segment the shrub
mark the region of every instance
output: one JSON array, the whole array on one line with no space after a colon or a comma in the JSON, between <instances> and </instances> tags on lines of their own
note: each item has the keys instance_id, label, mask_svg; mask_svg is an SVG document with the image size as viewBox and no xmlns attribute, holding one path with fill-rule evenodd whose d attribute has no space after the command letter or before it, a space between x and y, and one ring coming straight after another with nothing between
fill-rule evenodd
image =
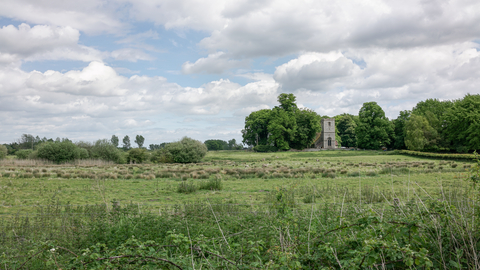
<instances>
[{"instance_id":1,"label":"shrub","mask_svg":"<svg viewBox=\"0 0 480 270\"><path fill-rule=\"evenodd\" d=\"M33 151L32 149L24 149L22 150L18 150L16 153L17 158L20 159L27 159L29 156Z\"/></svg>"},{"instance_id":2,"label":"shrub","mask_svg":"<svg viewBox=\"0 0 480 270\"><path fill-rule=\"evenodd\" d=\"M165 148L154 150L150 157L150 161L154 163L174 163L172 154L166 149Z\"/></svg>"},{"instance_id":3,"label":"shrub","mask_svg":"<svg viewBox=\"0 0 480 270\"><path fill-rule=\"evenodd\" d=\"M64 141L60 142L48 142L41 144L38 148L38 157L52 161L58 163L67 162L79 158L79 154L78 147L70 141Z\"/></svg>"},{"instance_id":4,"label":"shrub","mask_svg":"<svg viewBox=\"0 0 480 270\"><path fill-rule=\"evenodd\" d=\"M148 160L148 154L146 149L142 148L134 148L128 151L127 163L141 163L147 160Z\"/></svg>"},{"instance_id":5,"label":"shrub","mask_svg":"<svg viewBox=\"0 0 480 270\"><path fill-rule=\"evenodd\" d=\"M4 145L0 145L0 159L2 159L6 157L8 153L8 150L6 146Z\"/></svg>"},{"instance_id":6,"label":"shrub","mask_svg":"<svg viewBox=\"0 0 480 270\"><path fill-rule=\"evenodd\" d=\"M277 152L278 150L278 148L274 146L264 145L258 145L253 148L253 150L256 152Z\"/></svg>"},{"instance_id":7,"label":"shrub","mask_svg":"<svg viewBox=\"0 0 480 270\"><path fill-rule=\"evenodd\" d=\"M121 151L116 147L109 141L105 139L101 139L103 140L97 140L94 145L91 149L91 158L101 159L104 160L108 161L112 161L116 163L125 163L125 161L123 160Z\"/></svg>"},{"instance_id":8,"label":"shrub","mask_svg":"<svg viewBox=\"0 0 480 270\"><path fill-rule=\"evenodd\" d=\"M207 152L207 147L201 142L187 137L183 137L180 141L168 144L165 148L171 155L174 162L179 163L195 163L200 162Z\"/></svg>"}]
</instances>

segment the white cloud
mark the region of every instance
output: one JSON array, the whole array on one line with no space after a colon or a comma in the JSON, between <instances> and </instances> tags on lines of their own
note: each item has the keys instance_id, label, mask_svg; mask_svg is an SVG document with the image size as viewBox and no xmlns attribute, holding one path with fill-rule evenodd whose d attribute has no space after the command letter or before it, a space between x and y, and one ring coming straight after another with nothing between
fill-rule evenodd
<instances>
[{"instance_id":1,"label":"white cloud","mask_svg":"<svg viewBox=\"0 0 480 270\"><path fill-rule=\"evenodd\" d=\"M112 33L123 33L128 29L128 25L122 22L120 14L115 14L115 12L123 12L122 8L125 8L124 3L120 2L95 0L72 1L54 0L45 1L29 0L17 0L13 1L0 1L0 16L35 24L42 24L62 27L69 26L89 34Z\"/></svg>"},{"instance_id":2,"label":"white cloud","mask_svg":"<svg viewBox=\"0 0 480 270\"><path fill-rule=\"evenodd\" d=\"M56 60L71 60L88 61L101 60L104 54L92 48L78 44L80 34L79 31L68 26L64 27L58 27L43 25L37 25L33 27L27 24L23 23L16 27L11 25L0 27L0 63L12 65L17 65L21 61Z\"/></svg>"},{"instance_id":3,"label":"white cloud","mask_svg":"<svg viewBox=\"0 0 480 270\"><path fill-rule=\"evenodd\" d=\"M182 72L186 74L199 73L222 73L230 69L234 68L247 67L250 61L240 60L233 60L229 59L227 55L223 52L216 52L218 53L211 54L206 58L200 58L194 63L187 62L182 65Z\"/></svg>"}]
</instances>

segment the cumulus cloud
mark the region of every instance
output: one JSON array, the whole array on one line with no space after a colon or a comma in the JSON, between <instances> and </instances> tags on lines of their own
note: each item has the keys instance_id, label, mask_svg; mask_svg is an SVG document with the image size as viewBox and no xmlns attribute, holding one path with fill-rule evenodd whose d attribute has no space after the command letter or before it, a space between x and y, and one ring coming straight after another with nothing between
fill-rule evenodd
<instances>
[{"instance_id":1,"label":"cumulus cloud","mask_svg":"<svg viewBox=\"0 0 480 270\"><path fill-rule=\"evenodd\" d=\"M95 0L73 1L54 0L48 1L24 0L17 0L15 1L0 1L0 16L35 24L41 24L64 27L69 26L89 34L112 33L121 33L128 29L128 24L123 23L114 11L121 11L124 7L123 3L119 2Z\"/></svg>"},{"instance_id":2,"label":"cumulus cloud","mask_svg":"<svg viewBox=\"0 0 480 270\"><path fill-rule=\"evenodd\" d=\"M175 83L168 82L165 78L157 76L152 77L135 75L128 78L120 75L112 68L101 62L92 62L82 70L73 70L64 73L50 70L45 72L25 72L18 69L0 69L0 117L14 119L12 113L15 112L17 121L1 121L0 128L9 132L4 136L14 136L14 132L20 133L31 132L37 134L44 130L43 126L49 126L48 134L76 134L82 130L98 134L112 131L119 132L135 129L153 129L166 126L168 130L176 130L186 127L174 123L179 119L201 115L207 117L194 130L202 134L206 126L219 125L215 129L226 134L234 132L243 121L243 116L234 113L257 108L265 108L271 106L276 100L278 85L272 78L249 83L243 86L225 79L209 82L197 88L183 87ZM218 122L218 118L231 118L228 124Z\"/></svg>"},{"instance_id":3,"label":"cumulus cloud","mask_svg":"<svg viewBox=\"0 0 480 270\"><path fill-rule=\"evenodd\" d=\"M57 60L71 60L88 61L101 60L103 57L100 51L84 46L78 44L80 34L79 31L68 26L63 27L59 27L44 25L37 25L32 27L27 24L23 23L16 27L11 25L0 27L0 63L9 64L14 64L20 61Z\"/></svg>"},{"instance_id":4,"label":"cumulus cloud","mask_svg":"<svg viewBox=\"0 0 480 270\"><path fill-rule=\"evenodd\" d=\"M247 67L250 61L240 60L235 60L229 59L228 55L223 52L216 52L218 53L211 54L206 58L200 58L194 63L187 62L182 65L182 72L186 74L199 73L222 73L229 69L236 68Z\"/></svg>"}]
</instances>

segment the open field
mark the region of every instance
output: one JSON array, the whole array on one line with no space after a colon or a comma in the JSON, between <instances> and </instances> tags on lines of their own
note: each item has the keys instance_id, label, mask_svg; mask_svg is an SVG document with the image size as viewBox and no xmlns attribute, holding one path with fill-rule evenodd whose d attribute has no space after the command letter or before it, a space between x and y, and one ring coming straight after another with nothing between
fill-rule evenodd
<instances>
[{"instance_id":1,"label":"open field","mask_svg":"<svg viewBox=\"0 0 480 270\"><path fill-rule=\"evenodd\" d=\"M70 165L36 164L4 162L0 169L0 214L30 211L34 205L46 205L57 200L64 204L82 205L89 204L109 203L114 200L123 203L133 203L145 205L180 204L187 202L206 200L214 200L218 202L247 204L264 202L265 194L279 186L289 186L295 189L299 204L307 196L315 196L317 202L327 201L334 202L345 197L345 202L372 202L379 203L394 198L409 199L416 193L420 196L441 196L442 188L454 193L463 192L465 171L472 163L449 161L428 160L405 156L385 155L370 151L334 151L263 154L247 152L220 151L222 152L210 152L202 164L173 164L163 165L149 164L127 165ZM180 183L185 182L189 184L198 185L217 179L221 181L222 190L201 190L191 193L181 193L177 192Z\"/></svg>"},{"instance_id":2,"label":"open field","mask_svg":"<svg viewBox=\"0 0 480 270\"><path fill-rule=\"evenodd\" d=\"M448 161L397 155L389 155L375 151L337 151L258 153L238 151L208 152L202 164L142 164L120 165L96 161L87 161L60 165L39 161L3 160L0 164L0 255L0 269L183 269L382 269L427 269L431 267L441 269L479 269L478 248L478 200L467 179L474 163L465 161Z\"/></svg>"}]
</instances>

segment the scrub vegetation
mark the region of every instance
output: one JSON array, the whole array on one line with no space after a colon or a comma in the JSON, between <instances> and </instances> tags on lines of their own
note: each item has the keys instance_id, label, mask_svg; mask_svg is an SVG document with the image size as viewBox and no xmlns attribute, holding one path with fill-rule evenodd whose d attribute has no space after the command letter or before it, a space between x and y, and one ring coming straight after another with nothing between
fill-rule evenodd
<instances>
[{"instance_id":1,"label":"scrub vegetation","mask_svg":"<svg viewBox=\"0 0 480 270\"><path fill-rule=\"evenodd\" d=\"M480 236L478 221L478 197L479 161L431 158L392 154L376 151L336 151L259 153L240 151L214 151L207 154L201 163L166 163L116 164L110 161L79 160L64 164L35 160L4 159L0 161L0 228L1 269L296 269L474 269L480 266L477 240Z\"/></svg>"}]
</instances>

